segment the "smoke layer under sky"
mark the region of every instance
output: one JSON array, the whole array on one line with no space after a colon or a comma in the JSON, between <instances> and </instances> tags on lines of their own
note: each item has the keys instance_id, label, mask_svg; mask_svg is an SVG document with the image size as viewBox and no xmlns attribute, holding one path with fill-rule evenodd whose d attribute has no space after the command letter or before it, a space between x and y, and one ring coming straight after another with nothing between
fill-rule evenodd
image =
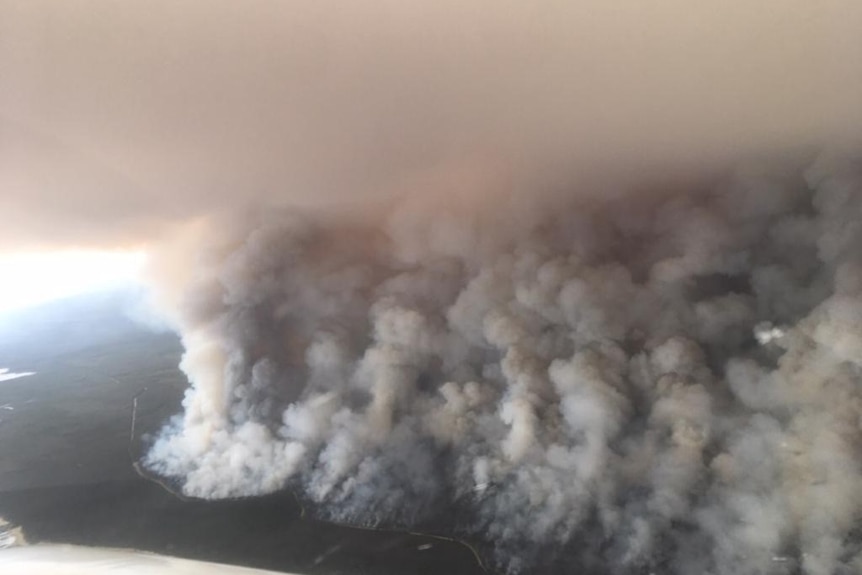
<instances>
[{"instance_id":1,"label":"smoke layer under sky","mask_svg":"<svg viewBox=\"0 0 862 575\"><path fill-rule=\"evenodd\" d=\"M596 181L636 181L709 171L731 160L780 149L853 143L862 129L862 6L854 0L693 3L681 0L601 2L481 0L345 2L321 1L152 1L140 5L107 1L0 0L0 235L4 243L136 245L187 219L248 204L365 207L375 198L460 191L493 195L514 191L532 196L549 189L588 194Z\"/></svg>"}]
</instances>

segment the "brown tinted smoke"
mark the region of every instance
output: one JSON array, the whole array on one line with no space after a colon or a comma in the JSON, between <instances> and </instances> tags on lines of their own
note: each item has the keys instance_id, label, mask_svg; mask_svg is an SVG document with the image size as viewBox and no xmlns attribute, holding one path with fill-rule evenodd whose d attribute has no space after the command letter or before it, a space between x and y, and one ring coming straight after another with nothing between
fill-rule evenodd
<instances>
[{"instance_id":1,"label":"brown tinted smoke","mask_svg":"<svg viewBox=\"0 0 862 575\"><path fill-rule=\"evenodd\" d=\"M761 151L853 141L862 126L861 8L854 0L745 2L741 0L696 6L682 0L604 2L512 1L253 2L156 0L139 6L107 1L0 0L0 206L3 241L82 243L143 241L172 223L248 203L352 205L377 197L435 192L453 184L452 172L495 183L480 190L489 195L503 187L534 196L540 185L587 193L580 182L625 175L637 181L645 172L698 171Z\"/></svg>"}]
</instances>

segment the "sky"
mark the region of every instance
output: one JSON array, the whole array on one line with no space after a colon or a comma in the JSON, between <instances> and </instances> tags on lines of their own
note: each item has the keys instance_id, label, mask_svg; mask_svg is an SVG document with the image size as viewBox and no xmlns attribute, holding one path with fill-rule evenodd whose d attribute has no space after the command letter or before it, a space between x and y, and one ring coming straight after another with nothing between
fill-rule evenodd
<instances>
[{"instance_id":1,"label":"sky","mask_svg":"<svg viewBox=\"0 0 862 575\"><path fill-rule=\"evenodd\" d=\"M0 240L5 247L125 247L145 242L195 218L257 203L362 208L382 198L450 189L496 190L591 187L595 181L708 169L730 159L773 150L855 141L862 125L862 37L862 5L853 0L693 3L681 0L598 2L486 0L425 2L225 1L206 2L158 0L138 5L108 1L0 0Z\"/></svg>"},{"instance_id":2,"label":"sky","mask_svg":"<svg viewBox=\"0 0 862 575\"><path fill-rule=\"evenodd\" d=\"M404 195L429 197L431 206L452 195L492 198L507 194L592 193L623 182L670 181L685 174L703 174L740 157L827 145L855 145L862 128L862 5L852 0L697 3L669 0L652 2L546 1L409 2L155 1L135 6L109 1L0 0L0 303L7 308L97 283L116 271L125 277L136 256L116 267L117 250L138 251L197 219L256 206L293 206L344 212L375 211L379 204ZM90 269L95 251L81 257L81 249L110 251L99 270Z\"/></svg>"},{"instance_id":3,"label":"sky","mask_svg":"<svg viewBox=\"0 0 862 575\"><path fill-rule=\"evenodd\" d=\"M138 282L145 259L143 252L124 250L50 250L15 252L0 254L0 313L32 306L52 300L93 291L111 289Z\"/></svg>"}]
</instances>

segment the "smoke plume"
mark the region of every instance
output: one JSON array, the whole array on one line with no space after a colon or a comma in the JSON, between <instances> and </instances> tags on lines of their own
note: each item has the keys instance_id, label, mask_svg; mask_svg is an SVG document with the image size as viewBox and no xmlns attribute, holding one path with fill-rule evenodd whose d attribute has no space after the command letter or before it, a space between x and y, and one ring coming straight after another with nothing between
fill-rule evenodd
<instances>
[{"instance_id":1,"label":"smoke plume","mask_svg":"<svg viewBox=\"0 0 862 575\"><path fill-rule=\"evenodd\" d=\"M474 206L401 204L374 225L267 211L238 221L205 221L189 241L196 264L163 271L164 291L187 350L181 365L192 383L181 415L163 431L145 460L151 471L179 479L185 494L207 498L255 495L294 484L326 517L365 524L418 525L457 508L459 531L493 543L497 565L516 572L562 556L570 567L619 573L850 574L862 565L862 297L862 171L859 164L823 158L805 170L749 167L703 193L658 193L547 201L530 211L514 203Z\"/></svg>"}]
</instances>

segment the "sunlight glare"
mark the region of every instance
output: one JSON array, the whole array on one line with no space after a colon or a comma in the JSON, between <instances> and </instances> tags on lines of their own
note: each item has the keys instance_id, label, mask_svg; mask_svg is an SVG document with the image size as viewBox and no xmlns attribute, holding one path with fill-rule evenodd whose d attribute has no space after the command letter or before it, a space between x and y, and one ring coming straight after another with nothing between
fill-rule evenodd
<instances>
[{"instance_id":1,"label":"sunlight glare","mask_svg":"<svg viewBox=\"0 0 862 575\"><path fill-rule=\"evenodd\" d=\"M0 254L0 312L23 308L70 296L106 289L136 282L139 278L145 259L144 252L119 250L108 251L88 250L66 250L47 252L29 252Z\"/></svg>"}]
</instances>

